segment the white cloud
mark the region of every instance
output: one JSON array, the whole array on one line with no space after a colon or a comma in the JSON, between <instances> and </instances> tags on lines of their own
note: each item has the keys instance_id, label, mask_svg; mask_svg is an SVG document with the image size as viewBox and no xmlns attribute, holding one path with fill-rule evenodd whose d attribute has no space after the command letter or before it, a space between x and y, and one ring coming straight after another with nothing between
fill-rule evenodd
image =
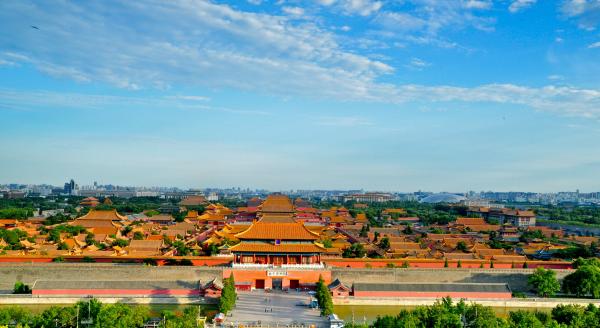
<instances>
[{"instance_id":1,"label":"white cloud","mask_svg":"<svg viewBox=\"0 0 600 328\"><path fill-rule=\"evenodd\" d=\"M561 9L563 13L564 14L568 16L575 16L583 14L586 10L587 6L589 5L587 1L588 0L563 0L563 3Z\"/></svg>"},{"instance_id":2,"label":"white cloud","mask_svg":"<svg viewBox=\"0 0 600 328\"><path fill-rule=\"evenodd\" d=\"M379 34L384 37L396 39L406 42L432 45L446 48L455 47L457 42L444 39L441 32L448 30L459 30L467 28L472 28L488 32L494 30L495 18L485 16L479 11L491 8L491 2L485 1L447 1L425 0L407 0L402 10L383 10L377 14L373 22L380 27Z\"/></svg>"},{"instance_id":3,"label":"white cloud","mask_svg":"<svg viewBox=\"0 0 600 328\"><path fill-rule=\"evenodd\" d=\"M208 105L205 103L211 99L205 96L187 95L148 96L144 97L128 96L111 96L95 94L43 91L45 90L36 91L34 90L28 91L5 89L0 89L0 108L15 110L24 110L54 108L63 108L83 110L102 110L112 108L132 108L155 109L164 108L190 110L201 110L241 114L264 115L269 115L268 112Z\"/></svg>"},{"instance_id":4,"label":"white cloud","mask_svg":"<svg viewBox=\"0 0 600 328\"><path fill-rule=\"evenodd\" d=\"M412 15L408 13L396 12L383 12L375 18L375 21L387 29L391 30L410 31L417 31L422 29L426 27L428 23L426 20Z\"/></svg>"},{"instance_id":5,"label":"white cloud","mask_svg":"<svg viewBox=\"0 0 600 328\"><path fill-rule=\"evenodd\" d=\"M205 102L210 100L210 98L205 96L186 95L180 95L176 96L171 96L168 98L177 99L178 99L190 101L198 101Z\"/></svg>"},{"instance_id":6,"label":"white cloud","mask_svg":"<svg viewBox=\"0 0 600 328\"><path fill-rule=\"evenodd\" d=\"M13 62L8 60L3 59L0 59L0 66L14 66L17 65Z\"/></svg>"},{"instance_id":7,"label":"white cloud","mask_svg":"<svg viewBox=\"0 0 600 328\"><path fill-rule=\"evenodd\" d=\"M4 30L12 30L13 34L0 33L0 49L5 49L0 58L16 62L26 62L49 74L75 79L82 82L97 81L131 89L157 88L168 90L172 85L207 86L214 88L230 87L273 94L314 95L316 89L319 97L342 97L347 94L366 95L370 84L379 76L394 71L389 65L342 49L333 34L309 23L296 24L284 17L238 11L228 6L204 2L181 1L139 3L135 2L60 2L47 7L38 2L12 1L0 1L0 21ZM21 17L28 17L41 27L39 32L23 26ZM129 15L136 12L135 25L130 22Z\"/></svg>"},{"instance_id":8,"label":"white cloud","mask_svg":"<svg viewBox=\"0 0 600 328\"><path fill-rule=\"evenodd\" d=\"M553 74L555 75L549 75L547 78L549 79L547 80L556 81L564 80L564 76L560 75Z\"/></svg>"},{"instance_id":9,"label":"white cloud","mask_svg":"<svg viewBox=\"0 0 600 328\"><path fill-rule=\"evenodd\" d=\"M578 25L581 29L590 30L594 30L600 22L600 1L596 0L563 0L560 10L563 15L569 18L576 18L578 21Z\"/></svg>"},{"instance_id":10,"label":"white cloud","mask_svg":"<svg viewBox=\"0 0 600 328\"><path fill-rule=\"evenodd\" d=\"M262 0L247 0L248 3L255 5L260 5L262 4Z\"/></svg>"},{"instance_id":11,"label":"white cloud","mask_svg":"<svg viewBox=\"0 0 600 328\"><path fill-rule=\"evenodd\" d=\"M351 30L351 27L347 25L343 25L345 26L340 27L340 31L341 30L345 32L347 32Z\"/></svg>"},{"instance_id":12,"label":"white cloud","mask_svg":"<svg viewBox=\"0 0 600 328\"><path fill-rule=\"evenodd\" d=\"M493 5L491 1L485 0L467 0L464 4L466 8L472 9L476 9L485 10L490 9Z\"/></svg>"},{"instance_id":13,"label":"white cloud","mask_svg":"<svg viewBox=\"0 0 600 328\"><path fill-rule=\"evenodd\" d=\"M47 73L84 82L89 81L113 84L121 88L138 89L154 88L164 90L176 85L231 88L269 94L339 100L399 104L410 102L423 103L463 102L492 103L527 106L536 109L568 115L600 118L600 90L550 86L537 88L508 84L492 84L470 87L409 85L397 85L380 82L379 78L394 71L384 62L350 52L339 46L335 35L311 24L296 24L284 17L238 11L228 6L204 2L171 1L142 4L135 2L60 2L41 8L39 2L0 1L0 20L3 29L14 32L0 34L0 60L28 63ZM27 95L21 98L4 92L0 97L5 106L17 106L30 96L41 102L50 102L55 95ZM457 20L462 14L437 23L429 21L425 24L432 32ZM177 105L201 109L211 106L180 98ZM39 32L22 25L22 17L28 17L40 27ZM102 99L76 95L68 98L84 98L87 103L96 104ZM131 24L124 13L137 12L136 24ZM411 61L422 68L427 62Z\"/></svg>"},{"instance_id":14,"label":"white cloud","mask_svg":"<svg viewBox=\"0 0 600 328\"><path fill-rule=\"evenodd\" d=\"M537 88L508 84L488 84L470 88L449 86L431 86L409 85L400 86L392 92L396 95L392 98L397 102L453 102L490 103L521 105L540 110L564 115L600 119L600 90L590 89L583 89L567 86L548 86Z\"/></svg>"},{"instance_id":15,"label":"white cloud","mask_svg":"<svg viewBox=\"0 0 600 328\"><path fill-rule=\"evenodd\" d=\"M405 65L409 68L415 69L417 70L421 70L431 65L431 64L419 58L413 57L410 61L408 65Z\"/></svg>"},{"instance_id":16,"label":"white cloud","mask_svg":"<svg viewBox=\"0 0 600 328\"><path fill-rule=\"evenodd\" d=\"M368 16L380 10L383 5L383 1L363 0L344 0L343 4L345 11L351 14L357 14L363 16Z\"/></svg>"},{"instance_id":17,"label":"white cloud","mask_svg":"<svg viewBox=\"0 0 600 328\"><path fill-rule=\"evenodd\" d=\"M318 0L318 3L324 6L328 6L332 5L337 1L335 0Z\"/></svg>"},{"instance_id":18,"label":"white cloud","mask_svg":"<svg viewBox=\"0 0 600 328\"><path fill-rule=\"evenodd\" d=\"M508 9L512 13L516 13L530 7L535 4L538 0L514 0L510 5Z\"/></svg>"},{"instance_id":19,"label":"white cloud","mask_svg":"<svg viewBox=\"0 0 600 328\"><path fill-rule=\"evenodd\" d=\"M600 48L600 41L593 43L588 46L588 48L592 49L593 48Z\"/></svg>"},{"instance_id":20,"label":"white cloud","mask_svg":"<svg viewBox=\"0 0 600 328\"><path fill-rule=\"evenodd\" d=\"M333 7L337 9L343 13L347 15L353 15L368 16L379 11L383 5L383 1L373 0L318 0L318 3L326 7Z\"/></svg>"},{"instance_id":21,"label":"white cloud","mask_svg":"<svg viewBox=\"0 0 600 328\"><path fill-rule=\"evenodd\" d=\"M283 12L289 15L296 16L300 16L304 14L304 9L299 7L293 7L285 6L281 8Z\"/></svg>"}]
</instances>

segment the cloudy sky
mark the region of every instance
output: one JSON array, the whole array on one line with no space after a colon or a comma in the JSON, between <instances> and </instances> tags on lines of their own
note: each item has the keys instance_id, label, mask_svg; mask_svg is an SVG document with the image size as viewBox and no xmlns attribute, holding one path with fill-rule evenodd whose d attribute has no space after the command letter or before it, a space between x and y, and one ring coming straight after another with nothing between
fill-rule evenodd
<instances>
[{"instance_id":1,"label":"cloudy sky","mask_svg":"<svg viewBox=\"0 0 600 328\"><path fill-rule=\"evenodd\" d=\"M405 191L521 190L525 191L600 190L600 0L392 0L82 1L42 1L4 0L0 2L0 182L59 184L72 177L80 184L103 183L152 186L269 188L273 190L306 188L356 188Z\"/></svg>"}]
</instances>

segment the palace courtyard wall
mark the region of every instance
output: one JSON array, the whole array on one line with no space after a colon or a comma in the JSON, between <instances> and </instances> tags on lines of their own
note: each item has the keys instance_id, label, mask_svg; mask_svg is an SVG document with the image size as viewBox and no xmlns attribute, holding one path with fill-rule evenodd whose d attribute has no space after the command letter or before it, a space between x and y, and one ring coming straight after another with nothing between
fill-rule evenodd
<instances>
[{"instance_id":1,"label":"palace courtyard wall","mask_svg":"<svg viewBox=\"0 0 600 328\"><path fill-rule=\"evenodd\" d=\"M331 268L332 274L332 280L338 279L348 286L350 286L355 282L367 282L371 283L378 282L383 283L392 282L437 283L507 283L512 291L522 292L530 290L527 284L527 277L533 273L534 269L466 269L452 268L428 269L382 268L360 269L338 268ZM561 280L567 275L574 271L570 270L555 270L558 279Z\"/></svg>"},{"instance_id":2,"label":"palace courtyard wall","mask_svg":"<svg viewBox=\"0 0 600 328\"><path fill-rule=\"evenodd\" d=\"M11 291L16 280L32 286L36 280L132 280L188 280L209 281L218 277L229 276L232 268L202 266L146 266L138 264L71 263L0 263L0 291ZM339 278L344 284L351 286L353 282L381 282L450 283L508 283L511 291L527 291L527 277L534 271L530 269L478 269L446 268L436 269L412 268L408 269L398 268L380 268L360 269L332 267L325 270L315 270L314 278L323 273L325 281L332 281ZM250 270L240 271L239 281L250 280ZM563 278L573 270L555 270L559 279ZM302 275L309 276L308 271L304 271ZM331 272L330 276L324 272ZM305 280L299 277L297 279Z\"/></svg>"}]
</instances>

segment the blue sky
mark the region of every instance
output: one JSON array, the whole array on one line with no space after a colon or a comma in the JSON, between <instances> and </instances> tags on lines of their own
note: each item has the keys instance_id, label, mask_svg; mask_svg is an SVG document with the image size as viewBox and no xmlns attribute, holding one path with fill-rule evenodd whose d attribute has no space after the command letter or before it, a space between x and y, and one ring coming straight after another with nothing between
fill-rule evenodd
<instances>
[{"instance_id":1,"label":"blue sky","mask_svg":"<svg viewBox=\"0 0 600 328\"><path fill-rule=\"evenodd\" d=\"M356 188L403 191L523 190L528 191L600 191L600 0L535 0L377 0L122 1L63 1L47 2L7 0L0 3L0 182L60 184L71 176L83 185L93 182L151 186L212 187L236 186L276 190L310 188Z\"/></svg>"}]
</instances>

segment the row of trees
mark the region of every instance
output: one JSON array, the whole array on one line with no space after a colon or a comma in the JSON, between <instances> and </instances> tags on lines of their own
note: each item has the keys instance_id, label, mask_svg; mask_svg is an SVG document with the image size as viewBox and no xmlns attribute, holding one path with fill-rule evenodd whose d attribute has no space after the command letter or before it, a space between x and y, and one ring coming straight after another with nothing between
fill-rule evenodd
<instances>
[{"instance_id":1,"label":"row of trees","mask_svg":"<svg viewBox=\"0 0 600 328\"><path fill-rule=\"evenodd\" d=\"M127 328L142 327L150 318L150 308L146 306L135 306L118 303L114 304L103 304L94 298L89 301L81 301L71 306L53 306L36 315L23 307L16 306L0 307L0 327L38 328L57 327L73 328L78 327L111 328ZM162 322L160 328L196 328L200 309L196 305L185 308L179 315L171 311L166 310L161 313Z\"/></svg>"},{"instance_id":2,"label":"row of trees","mask_svg":"<svg viewBox=\"0 0 600 328\"><path fill-rule=\"evenodd\" d=\"M9 207L11 208L0 209L0 219L18 219L22 220L27 218L33 216L33 209L29 208L19 208Z\"/></svg>"},{"instance_id":3,"label":"row of trees","mask_svg":"<svg viewBox=\"0 0 600 328\"><path fill-rule=\"evenodd\" d=\"M562 286L563 293L574 295L580 297L587 297L600 298L600 262L597 258L585 259L580 258L574 261L574 267L576 271L568 275L563 279ZM547 270L543 268L537 268L535 272L528 278L528 282L538 295L544 297L550 297L561 291L561 285L556 277L556 273L552 270Z\"/></svg>"},{"instance_id":4,"label":"row of trees","mask_svg":"<svg viewBox=\"0 0 600 328\"><path fill-rule=\"evenodd\" d=\"M0 308L0 325L8 325L20 327L40 328L45 327L70 327L83 326L84 321L91 319L92 323L89 327L106 328L113 327L118 328L143 327L144 323L149 319L149 308L141 306L133 306L122 304L103 304L93 298L89 303L81 301L72 306L52 306L37 315L21 307L13 306Z\"/></svg>"},{"instance_id":5,"label":"row of trees","mask_svg":"<svg viewBox=\"0 0 600 328\"><path fill-rule=\"evenodd\" d=\"M381 328L428 327L460 328L464 327L479 328L544 328L548 327L561 328L589 328L600 327L600 308L590 305L586 307L575 305L559 305L549 313L534 311L535 312L520 310L509 313L508 318L501 318L496 315L491 307L487 307L477 304L467 304L462 301L455 304L448 297L430 306L420 306L412 310L402 310L397 316L382 316L377 318L373 324L369 325L348 323L344 327L355 328L364 328L368 327Z\"/></svg>"},{"instance_id":6,"label":"row of trees","mask_svg":"<svg viewBox=\"0 0 600 328\"><path fill-rule=\"evenodd\" d=\"M562 221L575 224L579 223L600 225L600 207L596 206L579 206L575 207L559 206L546 206L537 208L536 211L539 217L554 221Z\"/></svg>"}]
</instances>

